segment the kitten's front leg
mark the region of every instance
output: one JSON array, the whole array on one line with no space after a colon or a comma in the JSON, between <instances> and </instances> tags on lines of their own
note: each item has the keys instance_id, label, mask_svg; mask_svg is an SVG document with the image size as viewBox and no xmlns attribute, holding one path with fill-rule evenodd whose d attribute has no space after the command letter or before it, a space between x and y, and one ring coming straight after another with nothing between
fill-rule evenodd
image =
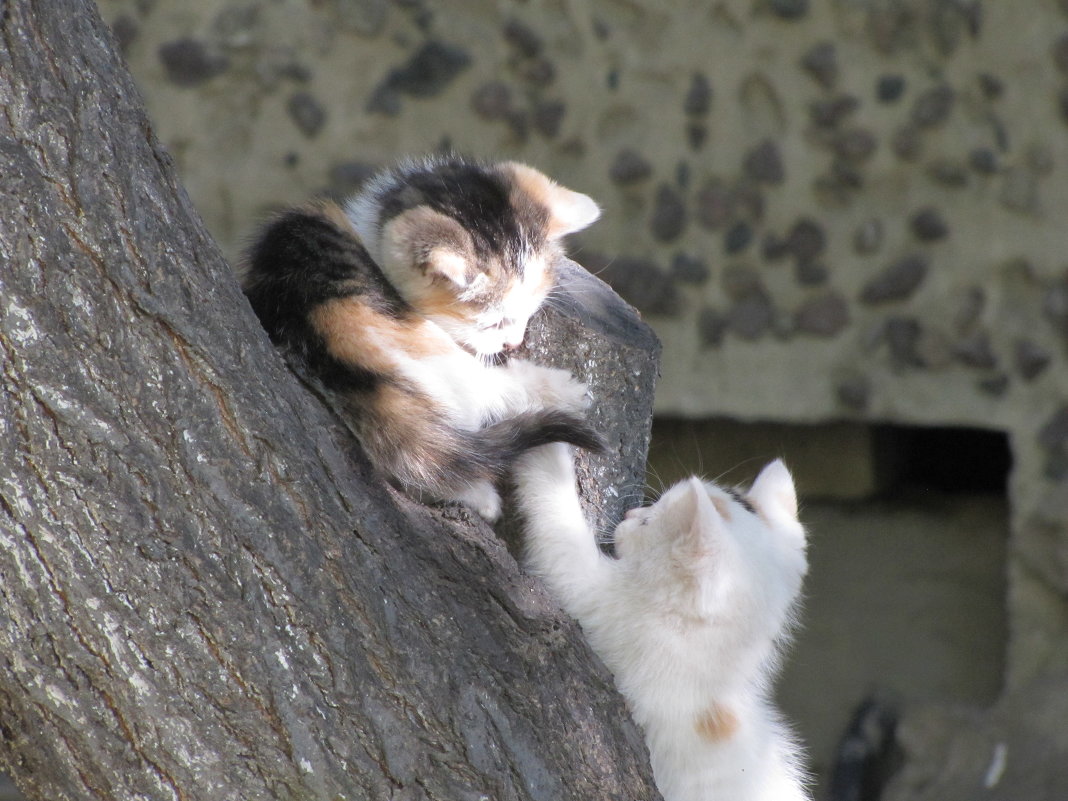
<instances>
[{"instance_id":1,"label":"kitten's front leg","mask_svg":"<svg viewBox=\"0 0 1068 801\"><path fill-rule=\"evenodd\" d=\"M553 443L530 450L517 463L515 472L516 498L525 521L525 563L532 572L542 577L569 614L582 619L587 606L601 595L601 586L615 564L599 550L594 532L586 520L578 496L574 466L569 446L562 443Z\"/></svg>"},{"instance_id":2,"label":"kitten's front leg","mask_svg":"<svg viewBox=\"0 0 1068 801\"><path fill-rule=\"evenodd\" d=\"M587 386L573 377L568 370L539 365L521 359L513 359L498 369L505 375L516 391L509 393L513 412L527 408L553 408L580 414L589 407L591 399Z\"/></svg>"}]
</instances>

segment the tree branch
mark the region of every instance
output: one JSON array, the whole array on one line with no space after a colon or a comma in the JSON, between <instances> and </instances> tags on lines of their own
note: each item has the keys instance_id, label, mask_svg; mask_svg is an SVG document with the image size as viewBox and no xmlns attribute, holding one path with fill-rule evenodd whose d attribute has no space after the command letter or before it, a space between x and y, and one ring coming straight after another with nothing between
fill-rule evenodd
<instances>
[{"instance_id":1,"label":"tree branch","mask_svg":"<svg viewBox=\"0 0 1068 801\"><path fill-rule=\"evenodd\" d=\"M576 628L520 570L493 532L458 508L425 508L391 492L372 472L342 425L288 372L257 324L234 279L174 175L106 29L89 0L3 2L0 113L0 560L0 758L30 798L173 799L530 799L655 797L639 733ZM605 404L593 410L621 444L614 457L589 467L586 492L595 497L613 481L638 482L647 440L657 345L647 330L596 281L569 313L544 316L538 348L592 365L585 377ZM610 518L620 504L594 503ZM600 316L576 310L601 305Z\"/></svg>"}]
</instances>

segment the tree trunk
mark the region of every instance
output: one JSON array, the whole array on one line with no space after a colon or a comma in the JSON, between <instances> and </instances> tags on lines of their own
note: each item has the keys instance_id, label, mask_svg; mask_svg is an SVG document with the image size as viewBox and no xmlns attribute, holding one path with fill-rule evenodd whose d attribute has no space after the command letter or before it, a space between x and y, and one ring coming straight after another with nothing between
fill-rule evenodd
<instances>
[{"instance_id":1,"label":"tree trunk","mask_svg":"<svg viewBox=\"0 0 1068 801\"><path fill-rule=\"evenodd\" d=\"M577 629L520 569L491 530L457 507L425 508L395 494L373 475L343 425L283 364L260 329L229 270L174 176L106 29L89 0L0 0L0 553L0 760L32 799L484 799L642 799L655 797L640 735ZM536 338L540 351L582 371L600 399L593 413L621 446L615 454L587 466L585 491L606 522L622 508L607 487L637 484L647 441L657 345L649 332L595 279L576 274L581 291L563 315L546 314Z\"/></svg>"}]
</instances>

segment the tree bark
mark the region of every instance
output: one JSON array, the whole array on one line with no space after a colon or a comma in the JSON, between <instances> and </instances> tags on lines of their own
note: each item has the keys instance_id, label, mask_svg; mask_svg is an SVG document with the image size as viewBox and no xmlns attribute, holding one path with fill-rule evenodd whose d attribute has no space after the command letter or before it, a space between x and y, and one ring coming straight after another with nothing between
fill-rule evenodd
<instances>
[{"instance_id":1,"label":"tree bark","mask_svg":"<svg viewBox=\"0 0 1068 801\"><path fill-rule=\"evenodd\" d=\"M654 799L642 738L578 630L520 569L493 532L459 508L425 508L391 491L372 473L343 425L286 367L273 351L174 174L103 23L89 0L0 0L0 602L0 760L31 799L495 799ZM605 482L635 486L647 445L657 344L651 334L596 280L580 274L570 310L544 315L537 341L543 352L582 370L600 401L592 413L612 430L618 451L586 467L585 492L606 522L622 509Z\"/></svg>"}]
</instances>

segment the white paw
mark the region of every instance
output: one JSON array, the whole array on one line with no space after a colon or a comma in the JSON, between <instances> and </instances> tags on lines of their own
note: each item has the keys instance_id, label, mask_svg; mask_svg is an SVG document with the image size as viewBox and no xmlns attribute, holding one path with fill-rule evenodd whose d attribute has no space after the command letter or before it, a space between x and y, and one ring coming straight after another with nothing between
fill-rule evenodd
<instances>
[{"instance_id":1,"label":"white paw","mask_svg":"<svg viewBox=\"0 0 1068 801\"><path fill-rule=\"evenodd\" d=\"M553 370L554 375L548 378L549 389L546 400L553 405L573 412L583 412L591 406L592 398L586 384L577 380L567 370Z\"/></svg>"},{"instance_id":2,"label":"white paw","mask_svg":"<svg viewBox=\"0 0 1068 801\"><path fill-rule=\"evenodd\" d=\"M529 394L542 405L548 408L557 408L574 412L583 412L589 407L591 400L587 385L576 380L568 370L541 366L513 359L508 366L514 378L524 386Z\"/></svg>"},{"instance_id":3,"label":"white paw","mask_svg":"<svg viewBox=\"0 0 1068 801\"><path fill-rule=\"evenodd\" d=\"M490 482L481 482L471 486L455 498L473 509L484 519L490 522L495 522L501 516L502 508L501 497Z\"/></svg>"}]
</instances>

